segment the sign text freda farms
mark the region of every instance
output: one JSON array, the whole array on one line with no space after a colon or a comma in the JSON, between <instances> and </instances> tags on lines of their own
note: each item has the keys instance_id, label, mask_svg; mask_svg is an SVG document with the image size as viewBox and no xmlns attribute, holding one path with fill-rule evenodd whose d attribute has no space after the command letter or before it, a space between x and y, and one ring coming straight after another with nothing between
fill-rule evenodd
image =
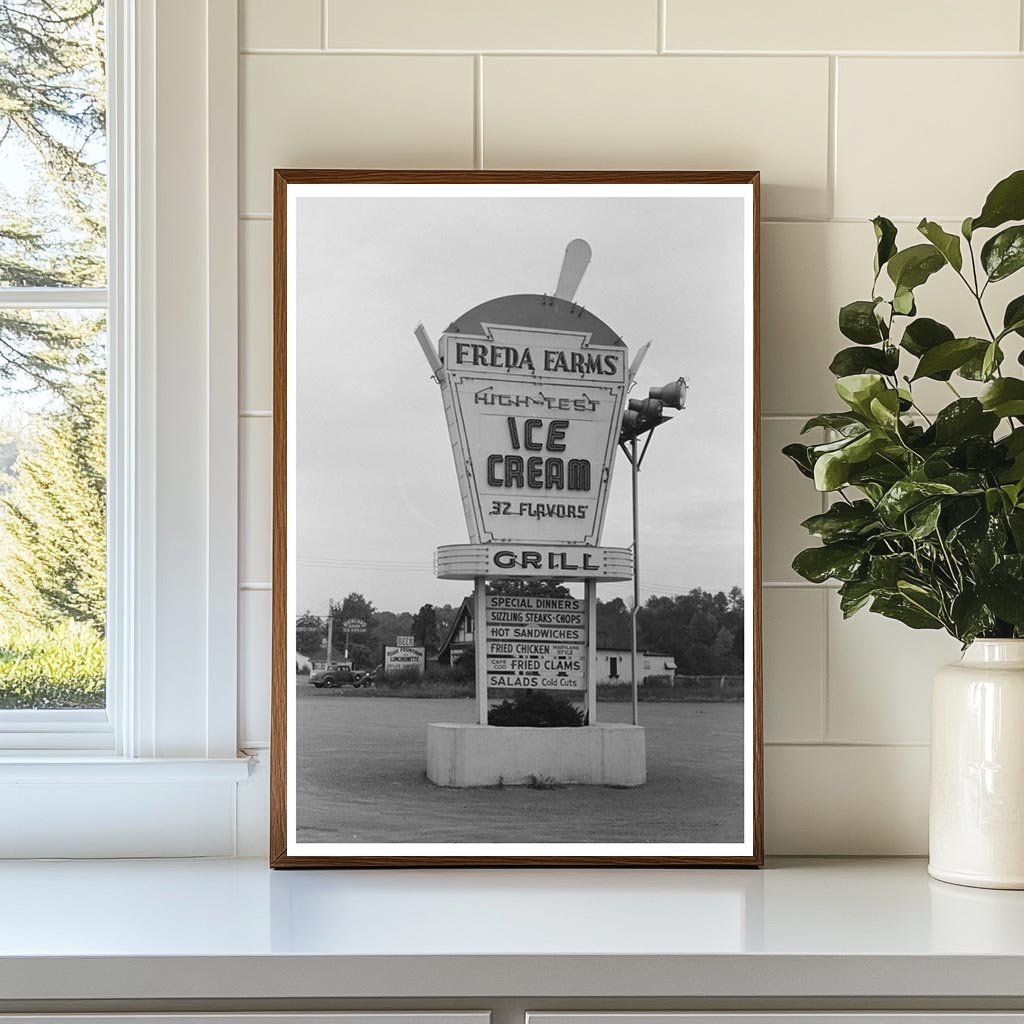
<instances>
[{"instance_id":1,"label":"sign text freda farms","mask_svg":"<svg viewBox=\"0 0 1024 1024\"><path fill-rule=\"evenodd\" d=\"M440 344L445 371L444 397L470 538L473 543L527 542L595 545L599 543L627 379L627 351L624 346L591 346L588 333L485 324L486 338L446 333Z\"/></svg>"}]
</instances>

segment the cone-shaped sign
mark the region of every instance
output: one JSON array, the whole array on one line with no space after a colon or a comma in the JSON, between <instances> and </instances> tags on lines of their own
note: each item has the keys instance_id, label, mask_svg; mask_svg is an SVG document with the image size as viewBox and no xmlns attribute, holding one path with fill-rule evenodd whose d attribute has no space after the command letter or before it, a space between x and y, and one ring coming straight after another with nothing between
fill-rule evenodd
<instances>
[{"instance_id":1,"label":"cone-shaped sign","mask_svg":"<svg viewBox=\"0 0 1024 1024\"><path fill-rule=\"evenodd\" d=\"M470 539L475 544L512 542L599 545L627 383L628 355L625 345L602 321L567 299L537 295L514 295L488 301L455 321L440 340L444 402Z\"/></svg>"}]
</instances>

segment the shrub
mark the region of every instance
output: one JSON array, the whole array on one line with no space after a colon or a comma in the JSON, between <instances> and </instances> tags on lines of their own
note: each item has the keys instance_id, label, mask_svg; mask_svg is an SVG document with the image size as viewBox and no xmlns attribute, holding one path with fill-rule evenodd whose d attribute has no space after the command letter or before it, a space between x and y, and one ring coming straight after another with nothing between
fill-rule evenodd
<instances>
[{"instance_id":1,"label":"shrub","mask_svg":"<svg viewBox=\"0 0 1024 1024\"><path fill-rule=\"evenodd\" d=\"M492 708L488 714L488 723L495 726L510 727L578 727L584 725L585 719L584 713L568 700L545 692L529 690Z\"/></svg>"},{"instance_id":2,"label":"shrub","mask_svg":"<svg viewBox=\"0 0 1024 1024\"><path fill-rule=\"evenodd\" d=\"M91 626L69 621L48 629L12 629L0 631L0 709L29 708L80 708L103 707L105 703L105 642Z\"/></svg>"}]
</instances>

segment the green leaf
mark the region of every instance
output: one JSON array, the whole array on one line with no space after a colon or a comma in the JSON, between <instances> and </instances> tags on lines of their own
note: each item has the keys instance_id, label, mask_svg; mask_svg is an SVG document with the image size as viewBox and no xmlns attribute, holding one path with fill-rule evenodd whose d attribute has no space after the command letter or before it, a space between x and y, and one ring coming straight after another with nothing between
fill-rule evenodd
<instances>
[{"instance_id":1,"label":"green leaf","mask_svg":"<svg viewBox=\"0 0 1024 1024\"><path fill-rule=\"evenodd\" d=\"M935 500L923 504L914 509L910 516L913 526L908 532L909 536L915 540L923 540L935 531L942 509L941 501Z\"/></svg>"},{"instance_id":2,"label":"green leaf","mask_svg":"<svg viewBox=\"0 0 1024 1024\"><path fill-rule=\"evenodd\" d=\"M877 512L888 525L897 525L900 517L928 499L942 495L957 493L957 488L949 484L932 481L917 481L909 479L903 479L894 483L883 496L877 507Z\"/></svg>"},{"instance_id":3,"label":"green leaf","mask_svg":"<svg viewBox=\"0 0 1024 1024\"><path fill-rule=\"evenodd\" d=\"M803 550L793 560L792 567L802 577L813 582L820 583L830 578L849 580L855 578L865 560L865 555L859 545L847 542L840 542Z\"/></svg>"},{"instance_id":4,"label":"green leaf","mask_svg":"<svg viewBox=\"0 0 1024 1024\"><path fill-rule=\"evenodd\" d=\"M994 414L986 412L980 401L975 398L962 398L951 403L940 411L935 418L934 425L936 441L941 445L951 445L970 437L981 436L990 437L998 425L999 417Z\"/></svg>"},{"instance_id":5,"label":"green leaf","mask_svg":"<svg viewBox=\"0 0 1024 1024\"><path fill-rule=\"evenodd\" d=\"M843 336L858 344L869 345L886 340L887 332L875 315L875 310L878 300L858 300L844 306L840 309L838 321L839 329Z\"/></svg>"},{"instance_id":6,"label":"green leaf","mask_svg":"<svg viewBox=\"0 0 1024 1024\"><path fill-rule=\"evenodd\" d=\"M1010 301L1007 306L1004 312L1003 320L1004 334L1013 331L1019 335L1024 336L1024 294Z\"/></svg>"},{"instance_id":7,"label":"green leaf","mask_svg":"<svg viewBox=\"0 0 1024 1024\"><path fill-rule=\"evenodd\" d=\"M955 335L948 327L930 318L921 317L908 324L904 331L900 344L907 351L916 357L920 357L933 348L944 342L954 339Z\"/></svg>"},{"instance_id":8,"label":"green leaf","mask_svg":"<svg viewBox=\"0 0 1024 1024\"><path fill-rule=\"evenodd\" d=\"M806 421L801 431L801 435L815 428L825 428L845 432L855 427L864 427L862 421L857 417L848 413L828 413L815 416Z\"/></svg>"},{"instance_id":9,"label":"green leaf","mask_svg":"<svg viewBox=\"0 0 1024 1024\"><path fill-rule=\"evenodd\" d=\"M973 231L972 226L973 218L968 217L963 220L961 227L961 232L964 238L969 241L971 240Z\"/></svg>"},{"instance_id":10,"label":"green leaf","mask_svg":"<svg viewBox=\"0 0 1024 1024\"><path fill-rule=\"evenodd\" d=\"M981 371L983 379L988 380L993 374L995 367L999 365L1001 353L998 342L992 341L986 348L982 361Z\"/></svg>"},{"instance_id":11,"label":"green leaf","mask_svg":"<svg viewBox=\"0 0 1024 1024\"><path fill-rule=\"evenodd\" d=\"M903 286L898 286L895 291L892 303L892 308L895 313L904 316L912 316L916 313L916 309L913 291Z\"/></svg>"},{"instance_id":12,"label":"green leaf","mask_svg":"<svg viewBox=\"0 0 1024 1024\"><path fill-rule=\"evenodd\" d=\"M982 392L979 398L983 407L1001 418L1024 415L1024 381L1018 378L1006 377L991 382Z\"/></svg>"},{"instance_id":13,"label":"green leaf","mask_svg":"<svg viewBox=\"0 0 1024 1024\"><path fill-rule=\"evenodd\" d=\"M852 503L836 502L825 512L808 518L800 524L809 532L820 538L826 544L855 537L880 528L871 503L867 501L857 501Z\"/></svg>"},{"instance_id":14,"label":"green leaf","mask_svg":"<svg viewBox=\"0 0 1024 1024\"><path fill-rule=\"evenodd\" d=\"M943 267L947 263L944 257L932 244L919 244L897 252L888 262L887 271L890 278L897 287L912 290L927 281L929 277Z\"/></svg>"},{"instance_id":15,"label":"green leaf","mask_svg":"<svg viewBox=\"0 0 1024 1024\"><path fill-rule=\"evenodd\" d=\"M928 239L942 255L946 261L959 272L962 268L962 257L959 238L953 234L947 233L938 223L922 219L918 226L918 231Z\"/></svg>"},{"instance_id":16,"label":"green leaf","mask_svg":"<svg viewBox=\"0 0 1024 1024\"><path fill-rule=\"evenodd\" d=\"M816 489L824 492L836 490L844 485L849 478L850 465L844 457L842 451L827 452L815 461L813 475Z\"/></svg>"},{"instance_id":17,"label":"green leaf","mask_svg":"<svg viewBox=\"0 0 1024 1024\"><path fill-rule=\"evenodd\" d=\"M963 363L956 372L963 379L982 382L990 379L995 368L1003 362L1004 354L1001 349L997 346L992 353L993 370L985 373L985 357L989 355L990 346L986 345L985 351L972 356Z\"/></svg>"},{"instance_id":18,"label":"green leaf","mask_svg":"<svg viewBox=\"0 0 1024 1024\"><path fill-rule=\"evenodd\" d=\"M1017 225L1006 229L988 240L983 247L981 253L981 262L990 281L999 281L1011 275L1024 266L1024 225Z\"/></svg>"},{"instance_id":19,"label":"green leaf","mask_svg":"<svg viewBox=\"0 0 1024 1024\"><path fill-rule=\"evenodd\" d=\"M884 428L888 430L897 430L899 422L900 396L898 390L890 389L877 396L870 401L869 410L874 420Z\"/></svg>"},{"instance_id":20,"label":"green leaf","mask_svg":"<svg viewBox=\"0 0 1024 1024\"><path fill-rule=\"evenodd\" d=\"M1019 579L1013 578L1003 573L998 573L978 583L977 590L978 595L997 617L1019 628L1024 629L1024 587Z\"/></svg>"},{"instance_id":21,"label":"green leaf","mask_svg":"<svg viewBox=\"0 0 1024 1024\"><path fill-rule=\"evenodd\" d=\"M974 356L983 357L988 344L984 341L976 338L957 338L944 342L925 352L920 361L912 379L930 378L943 379L939 376L942 372L955 370Z\"/></svg>"},{"instance_id":22,"label":"green leaf","mask_svg":"<svg viewBox=\"0 0 1024 1024\"><path fill-rule=\"evenodd\" d=\"M863 433L842 450L843 458L851 467L870 458L873 454L886 446L889 442L884 435L872 433ZM887 392L887 394L895 394L895 392Z\"/></svg>"},{"instance_id":23,"label":"green leaf","mask_svg":"<svg viewBox=\"0 0 1024 1024\"><path fill-rule=\"evenodd\" d=\"M792 443L785 446L781 451L783 455L791 460L805 477L812 478L814 477L813 463L810 457L810 451L809 446L797 443Z\"/></svg>"},{"instance_id":24,"label":"green leaf","mask_svg":"<svg viewBox=\"0 0 1024 1024\"><path fill-rule=\"evenodd\" d=\"M941 620L909 603L906 598L899 596L879 595L873 600L871 610L886 617L897 620L912 628L919 629L937 629L944 628Z\"/></svg>"},{"instance_id":25,"label":"green leaf","mask_svg":"<svg viewBox=\"0 0 1024 1024\"><path fill-rule=\"evenodd\" d=\"M892 222L880 215L872 219L876 240L876 250L874 264L874 269L876 280L882 268L897 251L895 241L897 234L897 228Z\"/></svg>"},{"instance_id":26,"label":"green leaf","mask_svg":"<svg viewBox=\"0 0 1024 1024\"><path fill-rule=\"evenodd\" d=\"M966 643L992 630L995 625L992 613L974 592L962 592L956 596L951 606L950 617L953 621L958 639Z\"/></svg>"},{"instance_id":27,"label":"green leaf","mask_svg":"<svg viewBox=\"0 0 1024 1024\"><path fill-rule=\"evenodd\" d=\"M864 606L870 598L880 591L877 584L869 580L853 580L844 583L838 590L840 597L840 606L844 619L849 618Z\"/></svg>"},{"instance_id":28,"label":"green leaf","mask_svg":"<svg viewBox=\"0 0 1024 1024\"><path fill-rule=\"evenodd\" d=\"M829 367L830 371L837 377L859 374L869 370L875 370L890 376L896 373L899 363L899 352L896 347L887 345L882 348L851 347L840 350L833 359Z\"/></svg>"},{"instance_id":29,"label":"green leaf","mask_svg":"<svg viewBox=\"0 0 1024 1024\"><path fill-rule=\"evenodd\" d=\"M892 553L894 554L877 555L872 558L869 565L868 578L875 586L892 590L896 589L899 581L909 570L913 560L912 556L907 553Z\"/></svg>"},{"instance_id":30,"label":"green leaf","mask_svg":"<svg viewBox=\"0 0 1024 1024\"><path fill-rule=\"evenodd\" d=\"M995 228L1008 221L1024 219L1024 170L1017 170L993 187L986 199L981 212L978 216L970 220L970 226L967 230L971 232L979 228Z\"/></svg>"},{"instance_id":31,"label":"green leaf","mask_svg":"<svg viewBox=\"0 0 1024 1024\"><path fill-rule=\"evenodd\" d=\"M839 378L835 383L836 390L840 398L848 404L857 412L865 414L872 399L887 389L882 377L876 374L857 374Z\"/></svg>"}]
</instances>

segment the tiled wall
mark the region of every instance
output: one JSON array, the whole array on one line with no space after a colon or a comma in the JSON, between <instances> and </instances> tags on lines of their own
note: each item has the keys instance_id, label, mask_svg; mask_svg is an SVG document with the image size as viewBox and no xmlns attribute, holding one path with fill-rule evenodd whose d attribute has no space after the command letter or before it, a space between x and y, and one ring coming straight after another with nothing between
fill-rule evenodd
<instances>
[{"instance_id":1,"label":"tiled wall","mask_svg":"<svg viewBox=\"0 0 1024 1024\"><path fill-rule=\"evenodd\" d=\"M885 212L909 235L920 216L953 222L975 212L990 183L1024 163L1024 85L1020 0L976 0L972 4L924 0L862 0L853 6L801 0L500 0L241 0L241 86L242 440L241 737L251 747L266 743L268 713L271 399L270 314L271 170L276 166L644 168L760 168L763 182L763 408L767 838L771 853L922 853L926 847L929 680L937 667L958 655L956 642L936 633L914 632L872 615L842 622L832 590L803 585L788 566L804 539L797 523L822 507L819 498L778 453L808 414L835 406L827 364L840 342L833 324L840 304L866 295L871 281L871 215ZM972 309L950 275L940 275L918 291L922 311L974 331Z\"/></svg>"}]
</instances>

